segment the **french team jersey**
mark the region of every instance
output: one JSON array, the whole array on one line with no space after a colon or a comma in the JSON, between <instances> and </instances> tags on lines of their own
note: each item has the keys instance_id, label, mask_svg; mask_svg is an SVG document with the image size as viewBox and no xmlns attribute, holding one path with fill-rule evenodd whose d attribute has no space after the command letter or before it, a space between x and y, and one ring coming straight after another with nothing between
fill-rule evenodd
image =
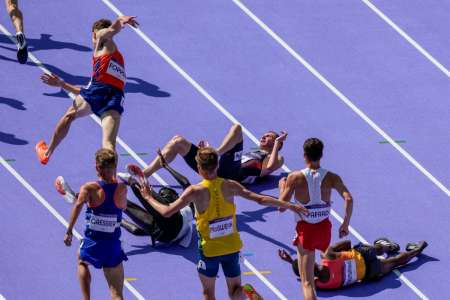
<instances>
[{"instance_id":1,"label":"french team jersey","mask_svg":"<svg viewBox=\"0 0 450 300\"><path fill-rule=\"evenodd\" d=\"M117 49L113 54L102 55L97 57L93 57L93 69L92 82L98 82L110 85L123 91L125 86L126 78L124 59L121 53Z\"/></svg>"}]
</instances>

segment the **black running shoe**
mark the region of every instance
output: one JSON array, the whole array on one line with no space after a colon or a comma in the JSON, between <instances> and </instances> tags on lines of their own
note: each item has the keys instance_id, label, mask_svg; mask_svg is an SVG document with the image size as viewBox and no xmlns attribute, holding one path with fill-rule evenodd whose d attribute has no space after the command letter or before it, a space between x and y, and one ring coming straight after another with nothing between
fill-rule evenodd
<instances>
[{"instance_id":1,"label":"black running shoe","mask_svg":"<svg viewBox=\"0 0 450 300\"><path fill-rule=\"evenodd\" d=\"M388 253L395 253L400 251L400 247L399 244L393 242L388 239L383 237L384 238L379 238L375 240L373 244L376 245L378 245L387 246L389 250L388 249Z\"/></svg>"},{"instance_id":2,"label":"black running shoe","mask_svg":"<svg viewBox=\"0 0 450 300\"><path fill-rule=\"evenodd\" d=\"M18 50L17 51L17 57L18 61L20 64L24 64L27 62L28 56L28 52L27 43L25 37L26 36L22 33L18 33L16 34L17 46Z\"/></svg>"},{"instance_id":3,"label":"black running shoe","mask_svg":"<svg viewBox=\"0 0 450 300\"><path fill-rule=\"evenodd\" d=\"M406 251L419 251L419 255L428 245L429 244L425 241L421 241L417 243L408 243L406 246Z\"/></svg>"}]
</instances>

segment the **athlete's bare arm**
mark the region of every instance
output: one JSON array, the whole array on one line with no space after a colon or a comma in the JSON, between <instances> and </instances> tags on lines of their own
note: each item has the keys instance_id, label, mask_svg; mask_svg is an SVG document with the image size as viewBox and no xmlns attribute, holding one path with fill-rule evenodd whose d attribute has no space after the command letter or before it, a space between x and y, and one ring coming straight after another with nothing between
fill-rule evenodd
<instances>
[{"instance_id":1,"label":"athlete's bare arm","mask_svg":"<svg viewBox=\"0 0 450 300\"><path fill-rule=\"evenodd\" d=\"M182 193L178 199L168 205L165 205L158 202L152 195L150 187L144 183L140 190L142 196L150 205L164 217L169 217L179 211L184 207L188 205L196 199L199 195L199 191L196 186L190 186Z\"/></svg>"},{"instance_id":2,"label":"athlete's bare arm","mask_svg":"<svg viewBox=\"0 0 450 300\"><path fill-rule=\"evenodd\" d=\"M285 202L289 202L294 194L296 189L296 186L300 180L301 172L299 172L295 171L295 172L290 173L287 178L285 177L282 178L279 183L280 195L279 197L280 201ZM281 208L280 207L280 211L285 211L285 209Z\"/></svg>"},{"instance_id":3,"label":"athlete's bare arm","mask_svg":"<svg viewBox=\"0 0 450 300\"><path fill-rule=\"evenodd\" d=\"M260 176L262 177L270 174L280 168L281 168L284 163L284 157L280 155L279 156L279 151L283 143L286 139L287 137L287 133L282 131L280 136L275 139L274 145L270 154L263 162L263 168L262 168Z\"/></svg>"},{"instance_id":4,"label":"athlete's bare arm","mask_svg":"<svg viewBox=\"0 0 450 300\"><path fill-rule=\"evenodd\" d=\"M324 257L328 259L335 259L339 257L339 252L351 250L351 241L349 240L345 240L335 243L335 244L328 247L324 254Z\"/></svg>"},{"instance_id":5,"label":"athlete's bare arm","mask_svg":"<svg viewBox=\"0 0 450 300\"><path fill-rule=\"evenodd\" d=\"M70 216L68 228L64 238L64 242L66 246L71 246L72 238L73 234L72 231L75 224L83 207L83 205L89 201L90 199L90 187L91 183L87 183L80 188L80 191L76 200L72 208Z\"/></svg>"},{"instance_id":6,"label":"athlete's bare arm","mask_svg":"<svg viewBox=\"0 0 450 300\"><path fill-rule=\"evenodd\" d=\"M341 238L349 234L348 225L349 227L351 216L352 216L353 206L353 200L352 196L345 185L340 177L336 174L330 174L332 175L333 187L341 196L344 200L345 204L344 203L345 209L345 214L343 223L340 227L339 232L339 237Z\"/></svg>"},{"instance_id":7,"label":"athlete's bare arm","mask_svg":"<svg viewBox=\"0 0 450 300\"><path fill-rule=\"evenodd\" d=\"M76 95L80 93L81 89L80 87L67 83L56 75L51 73L50 74L44 73L41 77L42 82L50 86L60 87L61 88Z\"/></svg>"},{"instance_id":8,"label":"athlete's bare arm","mask_svg":"<svg viewBox=\"0 0 450 300\"><path fill-rule=\"evenodd\" d=\"M94 51L94 57L100 54L97 52L104 52L111 53L115 51L116 47L112 40L113 37L120 32L123 27L127 24L131 26L136 28L140 24L135 20L136 16L121 16L114 21L110 27L99 30L95 33L97 42Z\"/></svg>"},{"instance_id":9,"label":"athlete's bare arm","mask_svg":"<svg viewBox=\"0 0 450 300\"><path fill-rule=\"evenodd\" d=\"M246 199L257 202L258 204L266 206L279 207L286 209L288 209L300 214L308 214L308 210L302 206L294 204L287 202L283 202L273 197L265 195L258 194L251 191L247 189L239 183L235 181L231 180L224 180L225 187L224 185L224 190L227 190L231 192L233 196L240 196Z\"/></svg>"}]
</instances>

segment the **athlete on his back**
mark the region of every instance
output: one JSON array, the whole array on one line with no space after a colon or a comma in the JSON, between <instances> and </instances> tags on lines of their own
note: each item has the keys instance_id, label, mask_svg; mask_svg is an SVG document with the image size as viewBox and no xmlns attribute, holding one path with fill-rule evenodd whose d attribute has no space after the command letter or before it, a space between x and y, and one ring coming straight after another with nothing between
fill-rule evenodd
<instances>
[{"instance_id":1,"label":"athlete on his back","mask_svg":"<svg viewBox=\"0 0 450 300\"><path fill-rule=\"evenodd\" d=\"M135 27L139 24L135 21L135 17L127 16L123 16L112 22L105 19L98 20L93 24L92 31L92 40L94 45L93 62L93 72L91 81L86 88L81 88L67 83L63 80L53 74L45 74L40 78L48 85L60 87L76 95L76 98L71 106L59 121L57 125L49 145L42 140L37 143L35 148L39 159L42 164L46 164L56 148L65 137L69 131L71 124L75 119L86 116L92 113L96 114L101 119L102 131L102 147L108 149L115 150L116 137L119 129L121 115L123 111L124 88L126 79L124 60L115 43L112 38L127 24Z\"/></svg>"},{"instance_id":2,"label":"athlete on his back","mask_svg":"<svg viewBox=\"0 0 450 300\"><path fill-rule=\"evenodd\" d=\"M304 299L309 300L317 299L314 288L314 274L315 252L316 248L324 253L330 244L331 236L331 224L329 217L331 206L331 191L334 189L340 194L345 201L345 215L343 223L339 229L339 238L348 235L348 229L353 207L353 200L350 193L339 176L320 167L320 162L323 152L323 144L318 138L311 138L306 140L303 146L306 168L300 171L295 171L289 174L288 178L282 178L279 183L280 191L280 200L288 202L294 196L296 202L302 204L309 210L309 214L305 216L296 214L296 236L293 244L297 246L299 261L299 268L301 273Z\"/></svg>"}]
</instances>

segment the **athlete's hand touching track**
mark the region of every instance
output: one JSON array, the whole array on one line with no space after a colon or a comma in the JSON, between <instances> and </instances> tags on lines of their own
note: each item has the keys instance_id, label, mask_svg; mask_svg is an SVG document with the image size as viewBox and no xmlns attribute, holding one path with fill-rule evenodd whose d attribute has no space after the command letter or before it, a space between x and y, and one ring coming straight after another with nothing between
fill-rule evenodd
<instances>
[{"instance_id":1,"label":"athlete's hand touching track","mask_svg":"<svg viewBox=\"0 0 450 300\"><path fill-rule=\"evenodd\" d=\"M73 236L71 232L67 232L64 237L64 244L69 247L70 245L71 247L72 239Z\"/></svg>"},{"instance_id":2,"label":"athlete's hand touching track","mask_svg":"<svg viewBox=\"0 0 450 300\"><path fill-rule=\"evenodd\" d=\"M126 24L128 24L133 27L136 28L138 27L139 23L135 20L136 16L120 16L119 19L123 27Z\"/></svg>"},{"instance_id":3,"label":"athlete's hand touching track","mask_svg":"<svg viewBox=\"0 0 450 300\"><path fill-rule=\"evenodd\" d=\"M44 74L40 77L43 83L44 83L48 85L58 87L62 87L64 83L64 80L63 80L57 76L51 73L52 74L46 74L48 73Z\"/></svg>"},{"instance_id":4,"label":"athlete's hand touching track","mask_svg":"<svg viewBox=\"0 0 450 300\"><path fill-rule=\"evenodd\" d=\"M342 238L348 235L349 233L348 224L342 224L339 229L339 238Z\"/></svg>"}]
</instances>

